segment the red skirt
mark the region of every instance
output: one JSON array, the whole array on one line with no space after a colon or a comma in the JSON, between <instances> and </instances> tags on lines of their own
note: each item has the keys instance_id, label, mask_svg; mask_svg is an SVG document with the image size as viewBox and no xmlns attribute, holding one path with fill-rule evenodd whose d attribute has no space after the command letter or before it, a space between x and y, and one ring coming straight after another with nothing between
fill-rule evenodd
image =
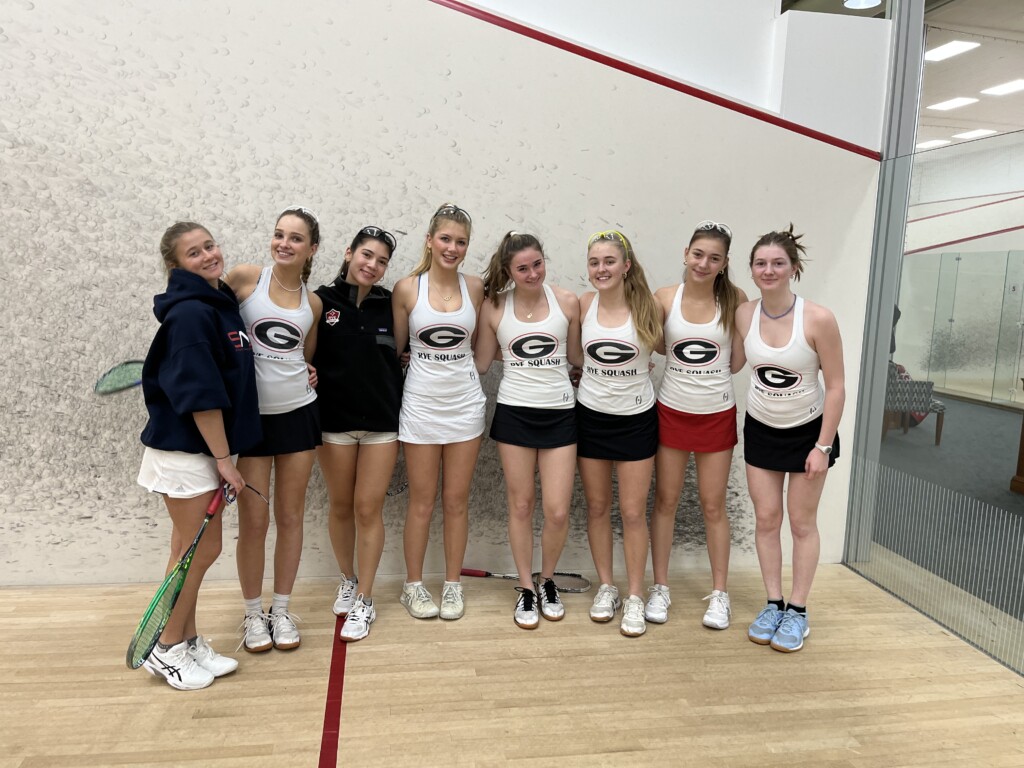
<instances>
[{"instance_id":1,"label":"red skirt","mask_svg":"<svg viewBox=\"0 0 1024 768\"><path fill-rule=\"evenodd\" d=\"M709 414L693 414L677 411L659 402L657 404L659 423L659 443L669 448L683 451L701 453L715 453L732 449L738 443L737 430L737 408L734 406L725 411Z\"/></svg>"}]
</instances>

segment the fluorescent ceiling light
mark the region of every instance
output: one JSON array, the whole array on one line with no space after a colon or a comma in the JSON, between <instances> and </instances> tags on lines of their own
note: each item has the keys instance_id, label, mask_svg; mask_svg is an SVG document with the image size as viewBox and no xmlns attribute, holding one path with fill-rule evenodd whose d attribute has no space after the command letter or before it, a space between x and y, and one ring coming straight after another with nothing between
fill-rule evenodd
<instances>
[{"instance_id":1,"label":"fluorescent ceiling light","mask_svg":"<svg viewBox=\"0 0 1024 768\"><path fill-rule=\"evenodd\" d=\"M1024 90L1024 79L1018 79L980 91L984 94L1000 96Z\"/></svg>"},{"instance_id":2,"label":"fluorescent ceiling light","mask_svg":"<svg viewBox=\"0 0 1024 768\"><path fill-rule=\"evenodd\" d=\"M998 133L997 131L988 129L978 129L953 135L953 138L964 139L973 139Z\"/></svg>"},{"instance_id":3,"label":"fluorescent ceiling light","mask_svg":"<svg viewBox=\"0 0 1024 768\"><path fill-rule=\"evenodd\" d=\"M881 5L882 0L844 0L844 6L849 9L857 10L873 8Z\"/></svg>"},{"instance_id":4,"label":"fluorescent ceiling light","mask_svg":"<svg viewBox=\"0 0 1024 768\"><path fill-rule=\"evenodd\" d=\"M947 111L971 104L976 103L979 99L962 97L958 97L942 102L928 106L927 109L942 111Z\"/></svg>"},{"instance_id":5,"label":"fluorescent ceiling light","mask_svg":"<svg viewBox=\"0 0 1024 768\"><path fill-rule=\"evenodd\" d=\"M952 143L947 140L931 140L916 144L916 148L922 150L929 149L948 144Z\"/></svg>"},{"instance_id":6,"label":"fluorescent ceiling light","mask_svg":"<svg viewBox=\"0 0 1024 768\"><path fill-rule=\"evenodd\" d=\"M979 47L980 43L961 41L953 41L926 52L924 59L930 61L941 61L973 49Z\"/></svg>"}]
</instances>

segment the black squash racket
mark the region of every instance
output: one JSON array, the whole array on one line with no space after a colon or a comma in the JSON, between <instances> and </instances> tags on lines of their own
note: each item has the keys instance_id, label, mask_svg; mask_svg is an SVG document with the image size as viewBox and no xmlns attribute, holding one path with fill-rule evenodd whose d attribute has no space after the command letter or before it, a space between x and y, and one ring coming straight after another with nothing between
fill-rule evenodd
<instances>
[{"instance_id":1,"label":"black squash racket","mask_svg":"<svg viewBox=\"0 0 1024 768\"><path fill-rule=\"evenodd\" d=\"M589 591L591 584L590 580L578 573L556 571L553 575L553 580L559 592L572 593L581 593ZM460 571L462 576L497 578L508 580L519 581L519 575L515 573L499 573L476 569L464 568ZM540 572L533 572L532 578L535 585L540 583Z\"/></svg>"},{"instance_id":2,"label":"black squash racket","mask_svg":"<svg viewBox=\"0 0 1024 768\"><path fill-rule=\"evenodd\" d=\"M221 493L215 493L209 505L204 519L191 545L165 578L143 615L127 649L126 663L130 669L138 669L151 653L169 619L185 581L193 557L209 522L220 510L223 504L231 504L235 499L224 485Z\"/></svg>"},{"instance_id":3,"label":"black squash racket","mask_svg":"<svg viewBox=\"0 0 1024 768\"><path fill-rule=\"evenodd\" d=\"M140 360L128 360L112 367L101 376L94 386L94 393L104 395L126 390L141 384L144 361Z\"/></svg>"},{"instance_id":4,"label":"black squash racket","mask_svg":"<svg viewBox=\"0 0 1024 768\"><path fill-rule=\"evenodd\" d=\"M400 449L400 453L395 465L390 483L386 493L387 497L392 497L397 496L406 491L409 484L405 458L404 449Z\"/></svg>"}]
</instances>

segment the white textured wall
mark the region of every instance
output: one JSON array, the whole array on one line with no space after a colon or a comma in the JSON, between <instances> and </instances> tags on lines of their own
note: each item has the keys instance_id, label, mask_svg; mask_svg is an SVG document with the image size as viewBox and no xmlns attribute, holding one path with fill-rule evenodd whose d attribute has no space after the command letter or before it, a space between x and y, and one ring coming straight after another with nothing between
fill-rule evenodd
<instances>
[{"instance_id":1,"label":"white textured wall","mask_svg":"<svg viewBox=\"0 0 1024 768\"><path fill-rule=\"evenodd\" d=\"M154 579L159 575L169 528L161 502L134 485L145 415L139 390L99 399L90 390L99 373L118 360L144 355L155 328L150 298L164 287L157 238L175 218L204 221L223 244L229 263L264 261L275 215L286 204L302 202L320 211L324 236L312 283L329 280L353 231L376 222L402 234L390 280L407 271L415 259L431 211L450 198L472 211L476 225L467 270L478 271L504 231L512 227L539 232L551 258L550 279L579 292L585 287L584 246L588 233L613 224L630 234L655 286L676 280L688 230L706 216L728 222L736 229L736 270L747 289L745 253L758 234L793 220L806 233L813 260L800 292L835 308L847 341L849 404L854 402L878 165L866 159L622 74L421 0L382 3L312 0L283 9L275 2L186 1L163 7L138 0L84 8L71 0L6 2L0 28L0 192L5 238L0 275L0 319L11 344L4 357L0 436L0 558L3 583L62 583L92 580ZM508 567L500 472L492 446L487 446L478 471L468 565ZM849 463L843 462L829 482L822 508L823 560L837 561L842 553ZM303 575L332 573L320 479L310 489ZM730 488L737 565L754 564L750 517L738 454ZM692 502L681 524L688 536L676 555L680 563L706 567ZM389 505L385 571L400 572L401 498ZM588 567L582 504L577 505L567 566ZM216 576L233 575L231 521ZM427 568L440 567L439 536ZM842 429L852 435L852 406Z\"/></svg>"}]
</instances>

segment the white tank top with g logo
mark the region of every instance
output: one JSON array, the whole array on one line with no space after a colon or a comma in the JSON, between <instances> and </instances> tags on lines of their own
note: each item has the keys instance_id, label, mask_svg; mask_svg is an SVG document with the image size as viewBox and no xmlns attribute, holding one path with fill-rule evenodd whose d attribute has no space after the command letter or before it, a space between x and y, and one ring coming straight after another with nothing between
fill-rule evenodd
<instances>
[{"instance_id":1,"label":"white tank top with g logo","mask_svg":"<svg viewBox=\"0 0 1024 768\"><path fill-rule=\"evenodd\" d=\"M589 409L607 414L632 415L644 412L654 404L655 394L649 371L650 352L636 334L631 314L624 324L614 328L602 327L598 321L599 294L595 296L582 323L582 341L584 356L584 365L578 393L578 401Z\"/></svg>"},{"instance_id":2,"label":"white tank top with g logo","mask_svg":"<svg viewBox=\"0 0 1024 768\"><path fill-rule=\"evenodd\" d=\"M466 393L481 389L473 358L471 343L476 324L476 313L463 276L458 276L462 302L460 309L453 312L439 312L430 306L428 294L429 288L428 273L422 273L418 279L418 298L409 317L410 362L403 390L408 392L436 397Z\"/></svg>"},{"instance_id":3,"label":"white tank top with g logo","mask_svg":"<svg viewBox=\"0 0 1024 768\"><path fill-rule=\"evenodd\" d=\"M804 331L804 300L797 296L794 305L792 334L786 345L778 348L768 346L762 339L760 333L761 301L757 301L749 331L744 341L744 349L751 368L751 385L747 400L747 413L761 423L780 429L788 429L808 423L821 415L824 401L824 390L819 381L820 363L818 355L807 343Z\"/></svg>"}]
</instances>

